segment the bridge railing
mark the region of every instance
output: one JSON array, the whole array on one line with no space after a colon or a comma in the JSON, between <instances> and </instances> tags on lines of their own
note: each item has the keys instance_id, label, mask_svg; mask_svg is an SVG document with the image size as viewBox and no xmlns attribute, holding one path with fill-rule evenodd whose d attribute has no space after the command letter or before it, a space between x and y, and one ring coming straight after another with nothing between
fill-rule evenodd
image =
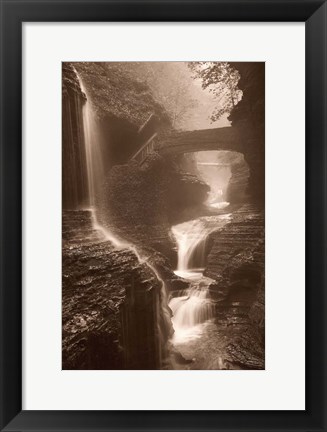
<instances>
[{"instance_id":1,"label":"bridge railing","mask_svg":"<svg viewBox=\"0 0 327 432\"><path fill-rule=\"evenodd\" d=\"M145 160L150 153L154 152L155 148L155 139L158 133L154 133L142 146L142 147L129 159L137 161L141 166Z\"/></svg>"},{"instance_id":2,"label":"bridge railing","mask_svg":"<svg viewBox=\"0 0 327 432\"><path fill-rule=\"evenodd\" d=\"M219 163L211 162L213 163L207 162L197 162L197 165L200 166L204 166L217 167L221 168L226 167L230 167L231 165L232 164L223 163Z\"/></svg>"}]
</instances>

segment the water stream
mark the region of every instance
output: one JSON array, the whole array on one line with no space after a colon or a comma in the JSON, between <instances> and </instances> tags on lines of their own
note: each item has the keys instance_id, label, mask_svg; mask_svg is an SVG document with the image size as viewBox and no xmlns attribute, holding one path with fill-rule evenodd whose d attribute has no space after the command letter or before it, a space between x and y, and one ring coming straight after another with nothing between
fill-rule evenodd
<instances>
[{"instance_id":1,"label":"water stream","mask_svg":"<svg viewBox=\"0 0 327 432\"><path fill-rule=\"evenodd\" d=\"M178 251L178 263L175 274L189 282L189 288L179 292L177 297L173 297L170 301L169 305L173 313L172 319L175 332L172 342L176 344L185 343L190 340L201 336L206 325L214 315L214 306L210 298L209 291L209 285L214 281L202 274L205 268L209 234L213 231L225 225L230 220L230 213L225 215L205 217L183 223L172 227L172 232L176 240Z\"/></svg>"},{"instance_id":2,"label":"water stream","mask_svg":"<svg viewBox=\"0 0 327 432\"><path fill-rule=\"evenodd\" d=\"M86 90L80 79L81 90L86 94L87 100L83 108L83 115L84 137L86 156L89 197L89 202L92 220L93 229L98 233L100 238L104 241L110 241L113 246L118 250L125 249L131 250L136 256L140 264L146 265L155 276L161 285L160 293L161 311L163 322L160 322L160 316L157 317L158 334L161 340L163 341L162 333L164 332L163 326L169 327L171 318L169 309L167 306L168 302L167 293L165 282L161 277L154 265L150 262L151 256L145 255L140 253L136 246L119 237L115 234L104 227L99 223L96 212L96 196L101 193L101 189L105 176L101 146L101 139L98 132L98 128L94 111ZM161 345L159 342L159 349L161 349Z\"/></svg>"},{"instance_id":3,"label":"water stream","mask_svg":"<svg viewBox=\"0 0 327 432\"><path fill-rule=\"evenodd\" d=\"M175 332L173 339L173 344L183 343L201 337L206 326L214 315L214 307L209 295L209 285L213 280L203 275L207 251L207 241L210 233L228 222L230 215L226 215L204 217L171 227L178 246L178 264L175 274L189 282L189 288L178 293L178 296L171 299L169 305L173 313L172 319ZM87 100L83 107L83 118L89 197L89 204L92 215L92 222L94 230L96 230L103 241L110 241L116 249L128 249L133 251L140 263L145 264L155 275L161 286L161 312L167 324L171 320L170 311L166 306L168 302L165 283L154 266L150 261L151 257L142 255L136 247L102 226L97 219L96 210L96 196L101 192L101 188L104 178L104 169L102 161L101 144L96 120L91 101L80 79L82 91L87 95ZM220 202L216 205L221 209L229 204ZM160 335L162 330L158 321L158 334Z\"/></svg>"},{"instance_id":4,"label":"water stream","mask_svg":"<svg viewBox=\"0 0 327 432\"><path fill-rule=\"evenodd\" d=\"M83 91L87 98L82 110L83 119L84 137L86 157L89 198L89 206L94 209L96 196L99 192L104 179L104 172L103 159L101 147L101 138L98 129L95 113L92 107L89 96L81 80L80 81L81 90Z\"/></svg>"}]
</instances>

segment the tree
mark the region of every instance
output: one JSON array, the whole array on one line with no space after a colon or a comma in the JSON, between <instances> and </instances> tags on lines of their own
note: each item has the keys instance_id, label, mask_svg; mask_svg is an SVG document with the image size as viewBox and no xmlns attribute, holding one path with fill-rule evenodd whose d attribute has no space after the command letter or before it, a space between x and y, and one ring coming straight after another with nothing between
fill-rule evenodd
<instances>
[{"instance_id":1,"label":"tree","mask_svg":"<svg viewBox=\"0 0 327 432\"><path fill-rule=\"evenodd\" d=\"M193 73L193 78L202 80L202 89L207 89L213 93L218 103L210 117L213 123L214 122L221 118L225 113L230 114L232 110L242 98L242 91L237 87L240 77L239 72L232 67L228 62L189 62L188 66Z\"/></svg>"},{"instance_id":2,"label":"tree","mask_svg":"<svg viewBox=\"0 0 327 432\"><path fill-rule=\"evenodd\" d=\"M128 65L131 76L148 85L154 98L166 109L171 121L172 127L177 129L182 128L185 121L191 116L194 109L198 106L198 102L194 95L194 85L190 73L186 64L182 62L135 62Z\"/></svg>"}]
</instances>

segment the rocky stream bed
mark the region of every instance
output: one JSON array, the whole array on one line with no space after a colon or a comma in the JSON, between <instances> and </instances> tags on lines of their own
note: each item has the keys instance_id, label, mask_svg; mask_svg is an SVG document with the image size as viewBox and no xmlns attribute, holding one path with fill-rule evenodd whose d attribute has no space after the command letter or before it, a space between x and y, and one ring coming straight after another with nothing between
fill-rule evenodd
<instances>
[{"instance_id":1,"label":"rocky stream bed","mask_svg":"<svg viewBox=\"0 0 327 432\"><path fill-rule=\"evenodd\" d=\"M152 264L158 257L158 267L166 279L167 299L161 297L161 284L154 273L145 263L141 263L133 251L125 248L118 249L98 231L92 227L92 211L64 211L63 219L63 369L260 369L264 368L264 293L263 260L264 235L263 212L248 204L234 211L229 222L221 228L211 233L208 240L210 249L204 274L210 277L209 293L215 316L200 325L199 336L182 343L174 343L172 325L160 319L160 311L164 302L189 286L188 281L175 275L166 260L158 253L152 255ZM127 318L132 309L133 322L129 324Z\"/></svg>"}]
</instances>

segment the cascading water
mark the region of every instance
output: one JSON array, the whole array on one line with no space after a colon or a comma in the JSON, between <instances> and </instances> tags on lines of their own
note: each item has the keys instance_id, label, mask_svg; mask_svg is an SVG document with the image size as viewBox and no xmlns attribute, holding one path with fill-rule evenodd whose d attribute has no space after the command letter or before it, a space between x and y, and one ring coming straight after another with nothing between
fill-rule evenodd
<instances>
[{"instance_id":1,"label":"cascading water","mask_svg":"<svg viewBox=\"0 0 327 432\"><path fill-rule=\"evenodd\" d=\"M175 274L185 279L190 282L190 287L180 292L178 297L173 297L170 301L169 305L173 313L172 319L175 332L173 340L176 343L183 343L193 338L199 337L201 335L206 322L214 316L214 307L209 296L209 286L213 279L203 276L203 271L205 266L207 243L208 235L220 226L222 226L228 222L230 215L228 214L211 218L211 217L194 220L172 227L172 232L176 240L178 249L178 264Z\"/></svg>"},{"instance_id":2,"label":"cascading water","mask_svg":"<svg viewBox=\"0 0 327 432\"><path fill-rule=\"evenodd\" d=\"M80 81L81 89L85 94L87 99L83 107L83 118L84 136L86 156L89 197L89 204L92 209L94 209L96 197L104 180L104 174L103 159L101 145L101 138L99 134L95 116L88 94L83 85L82 81Z\"/></svg>"},{"instance_id":3,"label":"cascading water","mask_svg":"<svg viewBox=\"0 0 327 432\"><path fill-rule=\"evenodd\" d=\"M89 201L92 213L92 221L94 229L100 232L104 238L110 241L117 249L121 249L125 248L130 249L137 255L138 259L141 263L146 263L156 275L159 281L164 283L153 266L148 262L148 258L141 257L135 246L119 238L100 225L96 217L95 204L95 199L101 188L104 178L104 173L103 160L101 148L101 139L99 135L95 115L86 90L81 80L80 81L81 90L85 93L87 100L83 108L83 114L84 136L86 152L87 168L87 173L89 188Z\"/></svg>"},{"instance_id":4,"label":"cascading water","mask_svg":"<svg viewBox=\"0 0 327 432\"><path fill-rule=\"evenodd\" d=\"M202 271L205 264L205 257L206 241L208 234L212 231L212 227L207 226L204 219L197 219L171 227L178 246L178 263L176 273L179 277L189 278L202 276Z\"/></svg>"},{"instance_id":5,"label":"cascading water","mask_svg":"<svg viewBox=\"0 0 327 432\"><path fill-rule=\"evenodd\" d=\"M79 78L81 89L85 94L87 99L83 109L84 140L85 144L87 168L87 172L89 191L89 202L92 219L93 228L98 232L100 238L104 241L110 241L115 248L120 249L129 249L135 254L139 262L146 265L156 277L161 285L160 295L161 311L158 313L162 315L157 317L158 332L160 340L158 345L161 351L161 342L164 342L164 337L165 329L160 327L169 327L171 319L170 311L167 307L168 303L166 286L164 281L160 276L156 268L150 261L150 256L141 255L135 246L120 238L102 226L98 221L96 214L96 196L100 193L102 184L104 180L104 170L101 143L101 138L98 132L98 128L94 112L86 90Z\"/></svg>"},{"instance_id":6,"label":"cascading water","mask_svg":"<svg viewBox=\"0 0 327 432\"><path fill-rule=\"evenodd\" d=\"M172 231L177 243L178 249L178 264L175 274L185 279L190 281L190 288L181 292L179 297L172 298L169 305L173 313L172 319L175 332L174 337L174 342L179 342L186 341L190 338L196 337L201 333L199 324L203 323L212 317L213 313L213 306L208 296L208 286L211 280L203 277L203 270L205 262L206 239L212 228L207 227L204 220L199 219L191 221L172 227Z\"/></svg>"}]
</instances>

